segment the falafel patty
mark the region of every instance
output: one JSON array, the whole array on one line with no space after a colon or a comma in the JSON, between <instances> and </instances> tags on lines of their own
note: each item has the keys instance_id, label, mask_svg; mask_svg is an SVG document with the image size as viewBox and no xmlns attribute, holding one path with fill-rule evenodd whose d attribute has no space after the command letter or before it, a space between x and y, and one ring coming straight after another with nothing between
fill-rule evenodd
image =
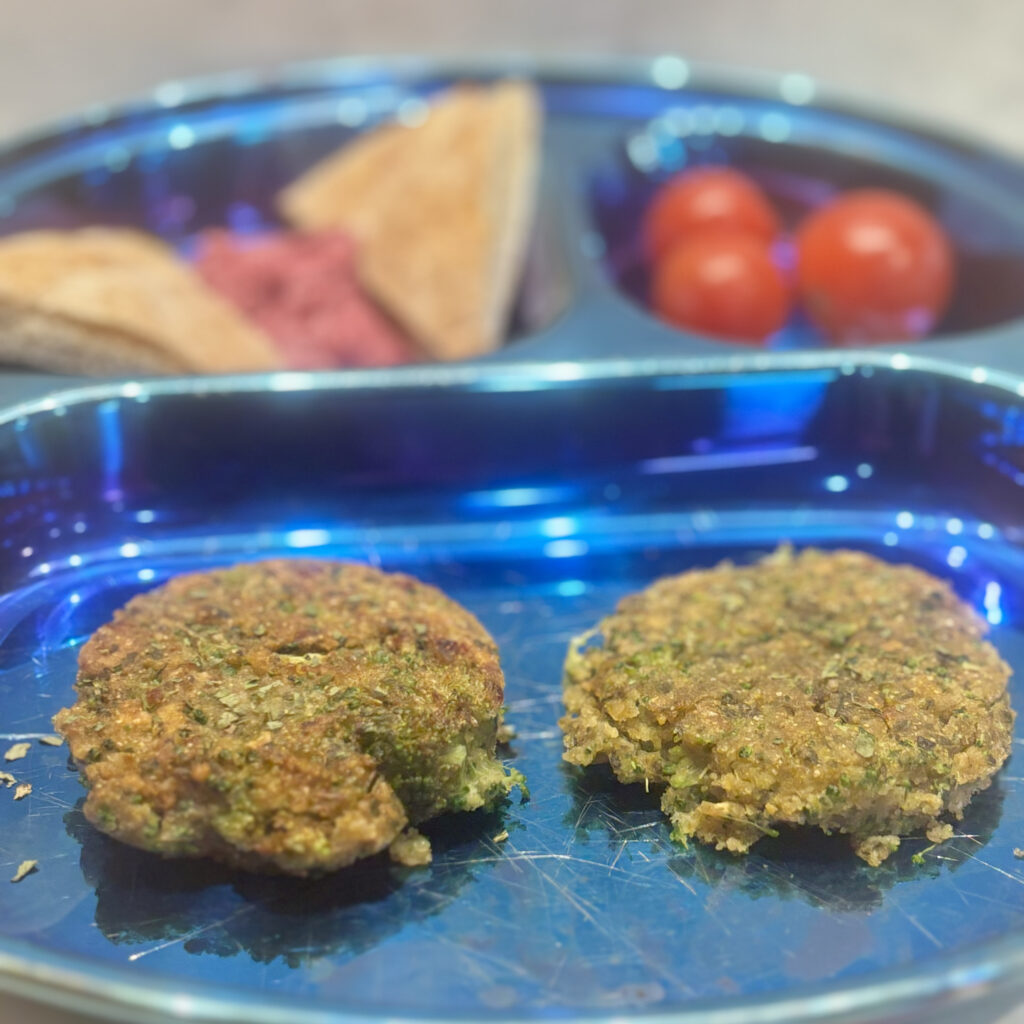
<instances>
[{"instance_id":1,"label":"falafel patty","mask_svg":"<svg viewBox=\"0 0 1024 1024\"><path fill-rule=\"evenodd\" d=\"M564 758L577 766L607 761L620 781L663 784L662 805L680 842L693 837L740 854L779 824L812 826L849 835L856 854L875 867L898 847L901 836L923 833L936 842L953 834L940 815L959 818L973 794L987 786L1010 752L1014 717L1006 689L1011 670L985 639L986 623L942 581L913 567L892 565L860 552L781 549L758 563L741 567L727 563L662 579L621 601L614 613L571 644L565 668Z\"/></svg>"},{"instance_id":2,"label":"falafel patty","mask_svg":"<svg viewBox=\"0 0 1024 1024\"><path fill-rule=\"evenodd\" d=\"M99 829L131 845L169 856L208 856L242 869L303 875L335 869L394 845L393 856L409 864L429 860L428 841L403 829L445 812L474 809L494 803L522 778L494 758L503 694L503 679L495 643L473 615L428 584L358 564L284 558L180 577L133 599L91 637L80 652L76 703L54 718L89 789L84 813Z\"/></svg>"}]
</instances>

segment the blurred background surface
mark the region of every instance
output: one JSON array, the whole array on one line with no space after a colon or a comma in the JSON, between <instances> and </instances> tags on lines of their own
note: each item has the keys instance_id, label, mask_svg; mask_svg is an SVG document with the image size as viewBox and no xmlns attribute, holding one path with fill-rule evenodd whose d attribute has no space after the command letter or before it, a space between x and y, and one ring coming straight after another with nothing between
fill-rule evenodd
<instances>
[{"instance_id":1,"label":"blurred background surface","mask_svg":"<svg viewBox=\"0 0 1024 1024\"><path fill-rule=\"evenodd\" d=\"M1024 34L1024 4L990 0L512 0L179 0L170 4L144 0L34 0L30 3L5 0L0 67L0 135L6 135L86 106L145 92L157 81L230 68L270 66L280 61L356 53L474 53L521 51L541 53L678 53L696 60L771 71L802 71L859 98L890 103L900 109L970 131L1024 154L1024 66L1019 57Z\"/></svg>"}]
</instances>

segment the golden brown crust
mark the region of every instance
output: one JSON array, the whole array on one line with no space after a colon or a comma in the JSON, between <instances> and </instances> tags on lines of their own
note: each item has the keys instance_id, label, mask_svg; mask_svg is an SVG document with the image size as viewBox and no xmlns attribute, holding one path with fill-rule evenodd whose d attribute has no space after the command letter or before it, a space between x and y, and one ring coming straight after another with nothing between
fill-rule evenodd
<instances>
[{"instance_id":1,"label":"golden brown crust","mask_svg":"<svg viewBox=\"0 0 1024 1024\"><path fill-rule=\"evenodd\" d=\"M607 759L622 782L648 781L666 786L662 803L680 840L691 836L740 853L777 824L808 825L849 834L859 856L876 865L899 845L899 835L942 831L939 815L959 816L971 795L986 786L1010 752L1013 718L1005 688L1011 671L984 637L985 623L941 581L913 567L890 565L861 552L781 551L747 568L724 565L666 578L629 597L598 628L604 644L587 647L588 636L573 643L566 665L565 759L580 766Z\"/></svg>"},{"instance_id":2,"label":"golden brown crust","mask_svg":"<svg viewBox=\"0 0 1024 1024\"><path fill-rule=\"evenodd\" d=\"M193 372L210 373L273 370L281 364L271 342L210 290L161 242L133 230L94 228L76 231L33 231L0 238L0 358L51 370L99 374L114 372Z\"/></svg>"},{"instance_id":3,"label":"golden brown crust","mask_svg":"<svg viewBox=\"0 0 1024 1024\"><path fill-rule=\"evenodd\" d=\"M507 81L492 86L458 85L432 103L426 122L413 128L391 123L353 141L321 162L282 192L279 203L285 218L301 229L343 228L360 242L359 273L370 293L433 355L442 359L467 358L496 348L501 341L533 217L541 114L536 90L525 82Z\"/></svg>"},{"instance_id":4,"label":"golden brown crust","mask_svg":"<svg viewBox=\"0 0 1024 1024\"><path fill-rule=\"evenodd\" d=\"M301 874L331 870L388 847L407 825L446 811L479 807L507 793L512 781L493 754L504 685L494 643L474 617L439 591L411 578L352 564L298 559L271 561L182 576L129 602L81 650L76 704L55 718L89 789L84 812L97 826L127 843L168 855L210 856L245 869Z\"/></svg>"}]
</instances>

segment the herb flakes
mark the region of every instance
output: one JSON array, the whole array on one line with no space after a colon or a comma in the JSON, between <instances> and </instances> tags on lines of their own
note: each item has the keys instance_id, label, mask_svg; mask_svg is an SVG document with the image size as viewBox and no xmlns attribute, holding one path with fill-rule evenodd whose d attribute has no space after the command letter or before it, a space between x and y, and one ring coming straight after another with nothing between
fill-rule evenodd
<instances>
[{"instance_id":1,"label":"herb flakes","mask_svg":"<svg viewBox=\"0 0 1024 1024\"><path fill-rule=\"evenodd\" d=\"M854 743L854 749L857 754L863 757L868 758L873 757L875 750L875 740L872 734L863 729L860 730Z\"/></svg>"}]
</instances>

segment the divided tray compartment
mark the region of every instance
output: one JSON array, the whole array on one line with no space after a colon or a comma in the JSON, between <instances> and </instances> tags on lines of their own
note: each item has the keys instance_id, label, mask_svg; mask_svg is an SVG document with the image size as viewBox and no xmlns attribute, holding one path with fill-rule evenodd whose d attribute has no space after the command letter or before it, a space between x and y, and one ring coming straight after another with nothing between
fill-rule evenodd
<instances>
[{"instance_id":1,"label":"divided tray compartment","mask_svg":"<svg viewBox=\"0 0 1024 1024\"><path fill-rule=\"evenodd\" d=\"M616 786L605 771L573 771L560 761L560 672L568 641L654 577L731 557L745 563L782 542L857 547L939 573L990 620L997 647L1014 668L1013 701L1024 704L1024 553L1021 548L1023 380L995 372L984 382L951 364L832 353L781 353L711 361L592 362L567 381L561 364L495 364L326 375L95 384L21 404L0 417L0 731L6 742L29 738L29 756L6 767L35 788L25 800L0 799L0 870L38 858L39 873L0 889L0 984L40 999L133 1019L318 1024L379 1018L524 1020L621 1016L692 1022L866 1019L916 1010L965 1012L964 999L1017 994L1024 960L1024 868L1013 854L1024 833L1024 800L1017 755L972 806L953 840L936 848L914 837L878 870L857 861L842 838L799 833L760 843L747 858L671 843L654 794ZM119 845L87 826L80 813L81 788L63 749L34 743L71 699L78 645L126 599L175 573L280 554L358 558L434 582L478 615L500 643L510 720L518 729L511 762L529 777L532 800L429 824L437 858L427 870L402 872L374 859L317 881L251 878L207 864L169 863Z\"/></svg>"},{"instance_id":2,"label":"divided tray compartment","mask_svg":"<svg viewBox=\"0 0 1024 1024\"><path fill-rule=\"evenodd\" d=\"M423 114L425 98L456 80L525 74L538 83L547 113L536 228L505 345L492 359L554 360L734 352L741 347L665 326L643 308L648 285L637 242L638 219L657 182L685 166L727 162L751 173L763 184L790 224L839 189L878 185L897 188L925 203L943 223L957 250L958 282L951 306L933 338L914 348L1013 369L1024 364L1019 351L1024 304L1024 168L983 146L832 100L802 75L758 79L692 68L677 57L649 61L341 61L296 66L263 76L239 74L161 85L147 101L93 111L0 150L0 234L36 227L100 223L136 226L163 236L187 255L196 232L217 225L248 233L280 224L273 205L276 192L321 157L369 126L391 116L413 123ZM821 345L797 317L771 344L783 348Z\"/></svg>"}]
</instances>

